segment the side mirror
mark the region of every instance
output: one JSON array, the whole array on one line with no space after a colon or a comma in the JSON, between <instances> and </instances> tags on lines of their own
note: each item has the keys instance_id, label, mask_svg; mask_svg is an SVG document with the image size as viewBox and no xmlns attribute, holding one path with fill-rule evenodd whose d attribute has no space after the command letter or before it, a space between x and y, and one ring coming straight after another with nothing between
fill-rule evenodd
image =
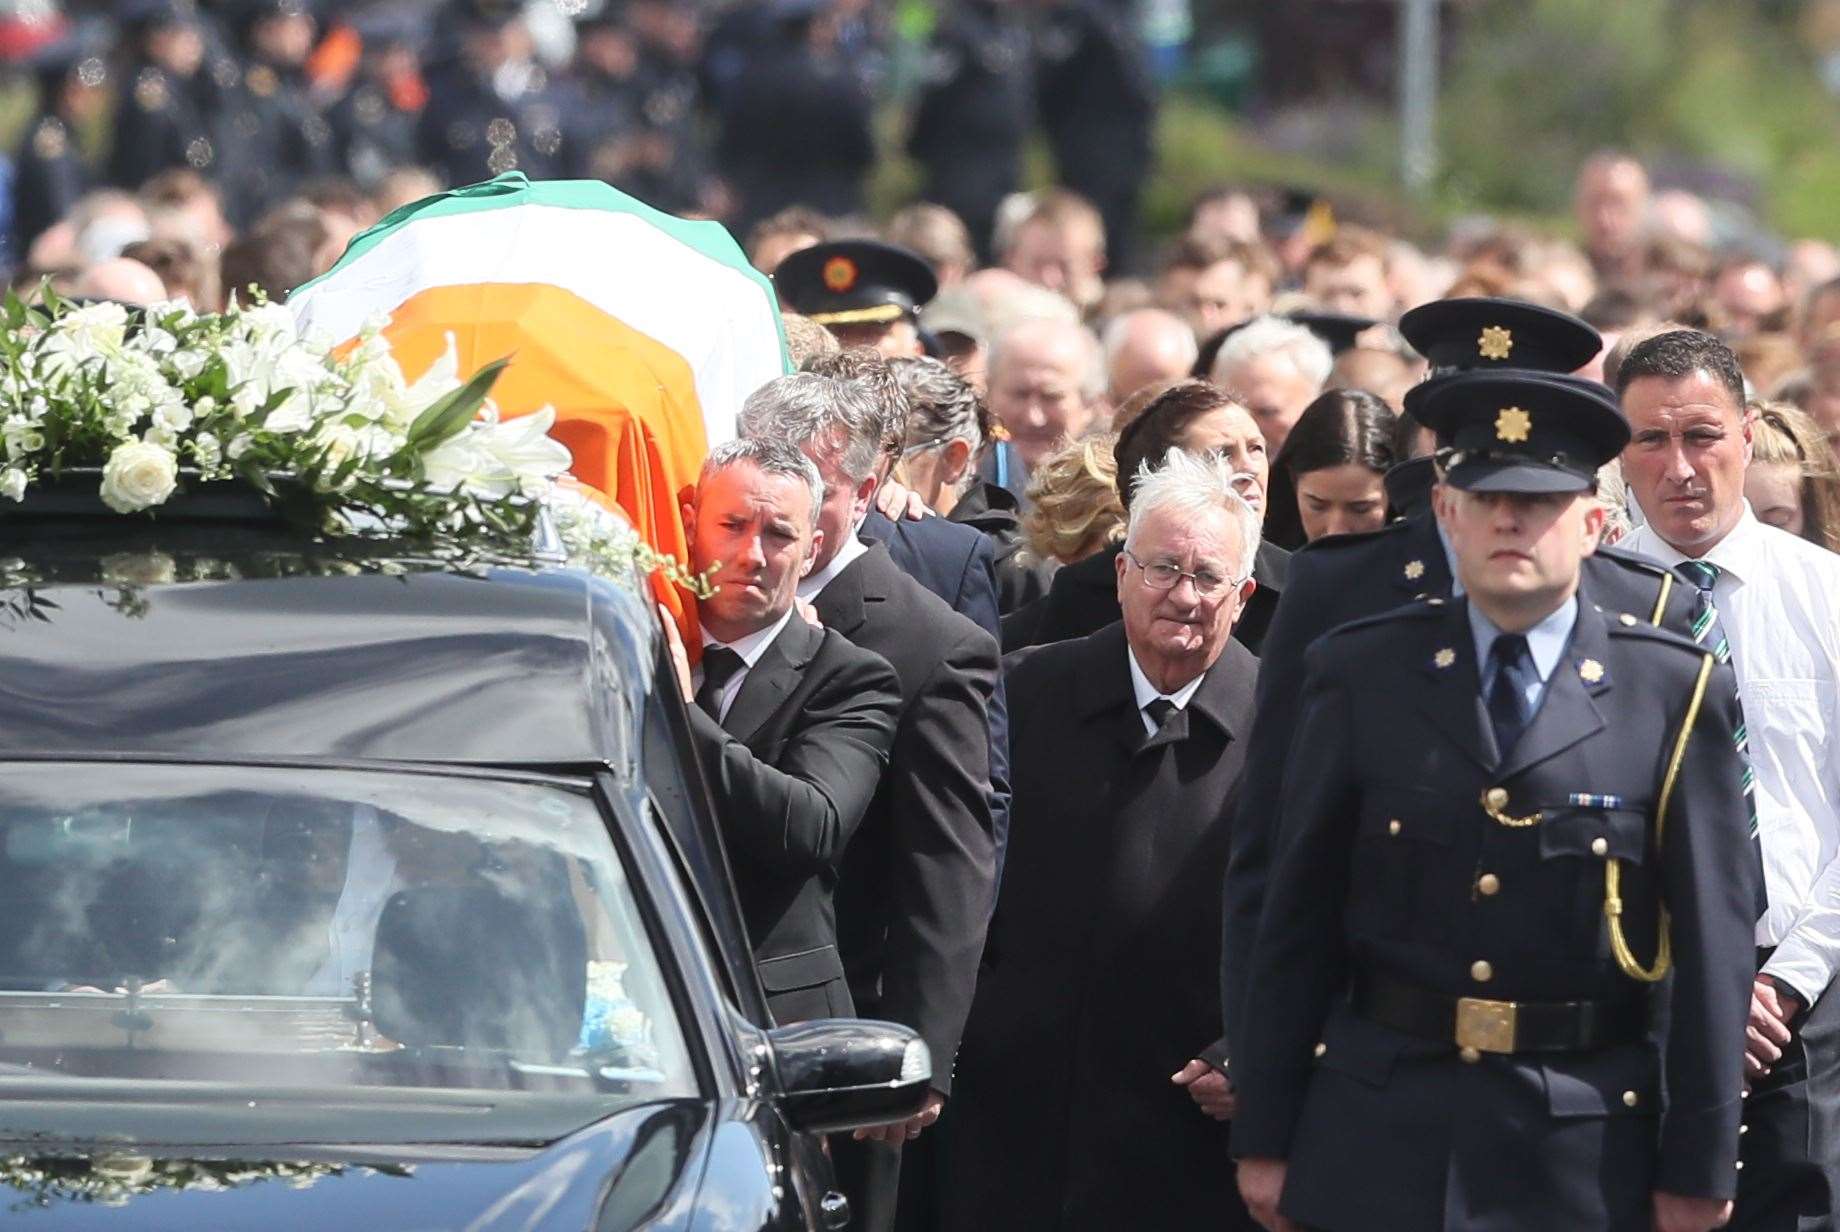
<instances>
[{"instance_id":1,"label":"side mirror","mask_svg":"<svg viewBox=\"0 0 1840 1232\"><path fill-rule=\"evenodd\" d=\"M850 1019L820 1019L774 1029L768 1035L780 1081L783 1114L794 1128L812 1133L830 1133L907 1119L923 1108L933 1075L929 1046L912 1029L886 1022Z\"/></svg>"}]
</instances>

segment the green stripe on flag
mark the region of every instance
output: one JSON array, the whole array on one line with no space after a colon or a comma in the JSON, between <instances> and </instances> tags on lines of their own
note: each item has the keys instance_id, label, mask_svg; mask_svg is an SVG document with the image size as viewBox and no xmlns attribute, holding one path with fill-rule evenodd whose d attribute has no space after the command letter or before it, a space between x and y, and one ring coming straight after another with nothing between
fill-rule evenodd
<instances>
[{"instance_id":1,"label":"green stripe on flag","mask_svg":"<svg viewBox=\"0 0 1840 1232\"><path fill-rule=\"evenodd\" d=\"M290 293L295 296L340 272L404 227L419 220L534 205L635 215L706 259L742 274L757 286L765 298L784 354L786 341L776 293L770 280L753 267L731 233L719 221L682 219L659 210L603 182L592 180L530 180L522 172L510 171L484 182L458 187L400 207L352 239L334 267Z\"/></svg>"}]
</instances>

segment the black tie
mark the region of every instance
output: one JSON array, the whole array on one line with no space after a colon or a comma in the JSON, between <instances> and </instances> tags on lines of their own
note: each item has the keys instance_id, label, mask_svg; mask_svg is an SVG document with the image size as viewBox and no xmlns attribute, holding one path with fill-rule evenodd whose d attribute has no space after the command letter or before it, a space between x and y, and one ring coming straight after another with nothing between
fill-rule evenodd
<instances>
[{"instance_id":1,"label":"black tie","mask_svg":"<svg viewBox=\"0 0 1840 1232\"><path fill-rule=\"evenodd\" d=\"M1179 708L1167 698L1158 697L1146 704L1143 709L1156 729L1151 735L1159 734L1167 727L1171 716L1179 712Z\"/></svg>"},{"instance_id":2,"label":"black tie","mask_svg":"<svg viewBox=\"0 0 1840 1232\"><path fill-rule=\"evenodd\" d=\"M712 645L705 648L702 663L704 678L694 697L696 705L712 718L720 721L721 697L723 690L736 674L745 669L746 663L738 653L727 647Z\"/></svg>"},{"instance_id":3,"label":"black tie","mask_svg":"<svg viewBox=\"0 0 1840 1232\"><path fill-rule=\"evenodd\" d=\"M1526 638L1518 634L1502 634L1497 637L1490 650L1490 658L1495 670L1487 702L1499 755L1505 758L1527 725L1528 717L1525 690L1530 662L1530 652Z\"/></svg>"}]
</instances>

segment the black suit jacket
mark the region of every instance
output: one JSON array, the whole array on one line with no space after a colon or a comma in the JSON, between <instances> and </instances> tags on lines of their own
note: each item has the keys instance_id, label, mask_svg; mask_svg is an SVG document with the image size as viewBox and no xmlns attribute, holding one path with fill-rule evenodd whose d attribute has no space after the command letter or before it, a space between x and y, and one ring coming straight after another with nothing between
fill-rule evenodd
<instances>
[{"instance_id":1,"label":"black suit jacket","mask_svg":"<svg viewBox=\"0 0 1840 1232\"><path fill-rule=\"evenodd\" d=\"M1480 694L1476 649L1463 602L1432 599L1340 628L1310 648L1296 748L1309 754L1284 781L1283 824L1250 966L1250 993L1234 1045L1241 1104L1234 1126L1236 1154L1289 1159L1284 1213L1306 1226L1395 1230L1477 1226L1508 1232L1649 1227L1651 1190L1723 1198L1735 1192L1745 1027L1753 972L1754 876L1740 785L1735 678L1689 641L1585 605L1530 724L1511 748L1498 749ZM1486 1054L1466 1065L1453 1047L1392 1030L1353 1010L1344 994L1363 971L1455 998L1620 1004L1649 1015L1651 1034L1588 1049ZM1606 860L1617 861L1627 941L1640 963L1653 961L1663 904L1671 924L1673 972L1663 985L1637 982L1614 961L1606 919ZM1703 667L1708 682L1662 825L1656 819L1663 782ZM1501 825L1480 804L1495 789L1507 793L1501 812L1532 824Z\"/></svg>"},{"instance_id":2,"label":"black suit jacket","mask_svg":"<svg viewBox=\"0 0 1840 1232\"><path fill-rule=\"evenodd\" d=\"M994 640L896 567L885 548L877 545L826 584L814 603L824 626L890 661L900 681L901 703L888 772L845 856L837 900L839 940L858 1011L915 1028L933 1052L934 1086L943 1092L950 1088L952 1063L969 1006L993 896L996 870L989 776L989 705L997 683L998 653Z\"/></svg>"},{"instance_id":3,"label":"black suit jacket","mask_svg":"<svg viewBox=\"0 0 1840 1232\"><path fill-rule=\"evenodd\" d=\"M937 516L894 521L872 508L860 529L864 541L885 545L890 558L904 573L997 640L1001 639L994 542L977 530ZM989 773L992 797L992 831L995 836L999 877L1006 844L1010 797L1008 765L1008 718L1005 686L999 672L989 707Z\"/></svg>"},{"instance_id":4,"label":"black suit jacket","mask_svg":"<svg viewBox=\"0 0 1840 1232\"><path fill-rule=\"evenodd\" d=\"M813 628L795 614L748 672L720 725L694 704L689 709L692 738L711 785L759 975L775 1018L781 1023L853 1013L838 950L833 898L846 848L875 795L893 742L900 701L899 683L887 662L833 632Z\"/></svg>"},{"instance_id":5,"label":"black suit jacket","mask_svg":"<svg viewBox=\"0 0 1840 1232\"><path fill-rule=\"evenodd\" d=\"M1324 538L1293 554L1286 596L1278 607L1262 646L1259 706L1226 883L1227 898L1222 982L1228 1041L1235 1032L1246 974L1245 965L1263 899L1265 879L1278 826L1281 784L1289 756L1302 691L1305 650L1321 636L1344 623L1386 612L1421 596L1450 597L1453 577L1432 515L1427 511L1371 533ZM1633 554L1607 548L1584 560L1581 588L1590 602L1613 614L1627 613L1690 637L1693 594L1659 566Z\"/></svg>"},{"instance_id":6,"label":"black suit jacket","mask_svg":"<svg viewBox=\"0 0 1840 1232\"><path fill-rule=\"evenodd\" d=\"M1121 619L1114 562L1124 547L1116 543L1083 560L1061 568L1054 574L1047 595L1003 617L1001 638L1004 652L1085 636ZM1253 576L1258 586L1235 626L1233 636L1256 655L1262 655L1261 645L1287 583L1291 553L1267 541L1262 541L1254 562Z\"/></svg>"},{"instance_id":7,"label":"black suit jacket","mask_svg":"<svg viewBox=\"0 0 1840 1232\"><path fill-rule=\"evenodd\" d=\"M1156 736L1147 735L1133 692L1121 622L1088 637L1016 652L1004 660L1015 706L1015 818L1011 854L965 1039L949 1144L948 1228L1251 1228L1225 1165L1228 1127L1205 1117L1169 1078L1220 1033L1219 1010L1213 992L1219 933L1218 883L1225 864L1231 796L1240 773L1252 718L1257 661L1231 641L1181 714Z\"/></svg>"}]
</instances>

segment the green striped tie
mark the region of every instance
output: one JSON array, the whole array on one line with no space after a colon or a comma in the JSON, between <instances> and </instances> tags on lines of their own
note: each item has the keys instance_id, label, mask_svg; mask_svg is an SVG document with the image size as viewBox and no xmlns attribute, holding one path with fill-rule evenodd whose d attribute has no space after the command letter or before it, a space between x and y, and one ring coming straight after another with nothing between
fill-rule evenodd
<instances>
[{"instance_id":1,"label":"green striped tie","mask_svg":"<svg viewBox=\"0 0 1840 1232\"><path fill-rule=\"evenodd\" d=\"M1730 643L1719 617L1713 596L1713 588L1722 571L1717 565L1701 560L1684 560L1675 569L1698 592L1692 619L1692 636L1697 644L1707 647L1720 664L1729 663L1731 656ZM1734 736L1735 744L1743 762L1742 784L1748 812L1750 836L1758 836L1758 821L1754 798L1754 773L1748 753L1747 729L1740 706L1739 720Z\"/></svg>"}]
</instances>

